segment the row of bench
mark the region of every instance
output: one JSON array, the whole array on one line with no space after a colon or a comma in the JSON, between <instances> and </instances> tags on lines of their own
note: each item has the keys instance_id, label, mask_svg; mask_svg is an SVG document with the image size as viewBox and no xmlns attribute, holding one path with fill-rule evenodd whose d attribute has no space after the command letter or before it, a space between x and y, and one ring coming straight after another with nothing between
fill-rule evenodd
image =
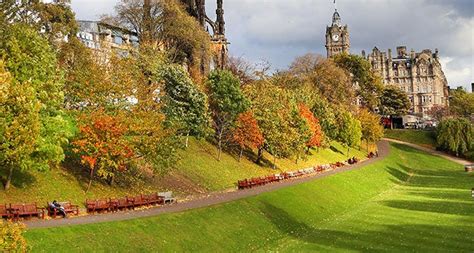
<instances>
[{"instance_id":1,"label":"row of bench","mask_svg":"<svg viewBox=\"0 0 474 253\"><path fill-rule=\"evenodd\" d=\"M163 192L161 193L154 193L146 195L142 194L135 196L131 197L115 198L106 199L90 200L86 200L87 213L116 212L122 210L129 210L144 206L161 205L168 204L172 203L176 201L171 192Z\"/></svg>"},{"instance_id":2,"label":"row of bench","mask_svg":"<svg viewBox=\"0 0 474 253\"><path fill-rule=\"evenodd\" d=\"M141 194L133 197L115 198L96 200L86 200L86 204L87 212L90 213L109 211L113 212L126 209L134 209L141 206L160 205L176 202L175 198L173 196L172 192L163 192L161 193L154 193L146 195ZM21 218L28 218L37 217L43 220L46 214L55 219L61 213L57 208L53 208L50 203L46 203L46 207L39 207L36 202L35 203L17 204L0 204L0 218L18 220ZM79 215L80 209L78 205L74 205L69 202L58 202L66 214Z\"/></svg>"},{"instance_id":3,"label":"row of bench","mask_svg":"<svg viewBox=\"0 0 474 253\"><path fill-rule=\"evenodd\" d=\"M260 177L248 179L240 180L237 183L238 189L246 189L264 185L271 183L289 179L293 178L302 177L302 176L316 173L320 173L330 169L335 169L339 167L342 167L348 164L348 162L337 162L337 163L322 165L296 171L291 171L278 174L275 174L264 177ZM351 163L352 165L352 160Z\"/></svg>"}]
</instances>

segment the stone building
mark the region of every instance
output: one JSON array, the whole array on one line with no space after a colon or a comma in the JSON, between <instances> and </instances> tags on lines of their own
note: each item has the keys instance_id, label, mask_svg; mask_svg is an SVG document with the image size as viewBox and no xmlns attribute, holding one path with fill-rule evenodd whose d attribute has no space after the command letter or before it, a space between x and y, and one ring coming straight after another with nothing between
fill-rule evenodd
<instances>
[{"instance_id":1,"label":"stone building","mask_svg":"<svg viewBox=\"0 0 474 253\"><path fill-rule=\"evenodd\" d=\"M427 49L417 53L413 51L407 52L406 47L402 46L397 48L396 56L392 56L392 51L381 52L376 46L367 57L363 50L362 56L370 62L373 71L379 74L382 78L385 85L394 85L406 91L412 104L411 114L427 117L426 113L435 105L444 106L449 106L449 93L448 84L440 63L438 49L433 53L431 50ZM349 31L347 25L342 25L340 13L336 9L333 15L331 26L327 26L326 33L326 46L328 58L341 53L350 53L350 44Z\"/></svg>"},{"instance_id":2,"label":"stone building","mask_svg":"<svg viewBox=\"0 0 474 253\"><path fill-rule=\"evenodd\" d=\"M332 26L327 26L326 31L326 41L327 57L329 58L333 56L341 53L345 53L350 54L350 41L348 27L347 25L342 25L342 23L340 15L336 9L333 15L332 22Z\"/></svg>"},{"instance_id":3,"label":"stone building","mask_svg":"<svg viewBox=\"0 0 474 253\"><path fill-rule=\"evenodd\" d=\"M435 105L444 106L449 106L449 94L448 83L443 71L439 58L439 53L437 49L433 53L429 48L417 53L412 49L409 53L404 45L397 48L396 55L392 56L391 48L386 52L381 52L376 46L369 55L366 56L363 50L362 55L371 63L372 69L382 77L384 84L397 86L407 93L412 104L411 113L421 115L427 117L426 113Z\"/></svg>"},{"instance_id":4,"label":"stone building","mask_svg":"<svg viewBox=\"0 0 474 253\"><path fill-rule=\"evenodd\" d=\"M196 18L201 26L210 34L211 38L211 49L213 54L213 58L210 63L211 69L218 68L223 69L227 63L228 55L228 45L230 44L227 39L225 33L225 25L223 4L223 0L217 0L216 19L215 21L212 20L206 15L205 0L180 0L187 8L188 13L192 16Z\"/></svg>"}]
</instances>

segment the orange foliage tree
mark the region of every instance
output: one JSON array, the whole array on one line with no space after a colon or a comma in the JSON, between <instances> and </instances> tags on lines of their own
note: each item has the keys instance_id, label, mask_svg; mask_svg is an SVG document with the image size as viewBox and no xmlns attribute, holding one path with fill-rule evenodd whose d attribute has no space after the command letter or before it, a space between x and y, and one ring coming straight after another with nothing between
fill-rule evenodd
<instances>
[{"instance_id":1,"label":"orange foliage tree","mask_svg":"<svg viewBox=\"0 0 474 253\"><path fill-rule=\"evenodd\" d=\"M323 132L318 118L316 118L309 108L304 104L299 104L299 110L301 117L305 119L307 122L309 127L312 134L311 138L309 140L305 145L309 148L307 149L314 147L321 147L324 139L324 134Z\"/></svg>"},{"instance_id":2,"label":"orange foliage tree","mask_svg":"<svg viewBox=\"0 0 474 253\"><path fill-rule=\"evenodd\" d=\"M248 148L253 149L258 148L262 146L264 142L264 138L262 133L258 125L258 123L251 111L246 112L242 113L238 116L236 123L236 127L233 132L233 141L239 145L240 149L239 162L241 159L244 148Z\"/></svg>"},{"instance_id":3,"label":"orange foliage tree","mask_svg":"<svg viewBox=\"0 0 474 253\"><path fill-rule=\"evenodd\" d=\"M112 184L116 173L126 171L128 163L134 154L133 147L126 138L127 127L120 115L107 115L103 110L99 110L88 115L81 115L79 127L80 132L77 140L73 142L73 151L81 157L81 163L89 170L90 178L87 190L89 190L95 174L101 178L107 180L109 184Z\"/></svg>"}]
</instances>

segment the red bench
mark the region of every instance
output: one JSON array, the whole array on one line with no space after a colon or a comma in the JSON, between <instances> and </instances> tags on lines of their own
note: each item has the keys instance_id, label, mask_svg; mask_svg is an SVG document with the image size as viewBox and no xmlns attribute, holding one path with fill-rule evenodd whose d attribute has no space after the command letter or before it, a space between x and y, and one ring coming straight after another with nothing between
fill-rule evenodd
<instances>
[{"instance_id":1,"label":"red bench","mask_svg":"<svg viewBox=\"0 0 474 253\"><path fill-rule=\"evenodd\" d=\"M98 212L98 213L106 211L104 212L106 212L110 210L110 202L106 199L102 199L100 200L86 200L86 204L87 212L92 213Z\"/></svg>"},{"instance_id":2,"label":"red bench","mask_svg":"<svg viewBox=\"0 0 474 253\"><path fill-rule=\"evenodd\" d=\"M70 214L79 215L79 207L78 205L74 205L69 202L59 202L60 206L65 209L64 210L66 214ZM59 213L60 213L58 209L56 208L52 208L52 207L49 202L48 204L47 202L46 209L48 211L48 215L54 218L56 218Z\"/></svg>"},{"instance_id":3,"label":"red bench","mask_svg":"<svg viewBox=\"0 0 474 253\"><path fill-rule=\"evenodd\" d=\"M164 197L158 195L158 193L152 193L147 196L148 204L155 205L159 205L164 204Z\"/></svg>"},{"instance_id":4,"label":"red bench","mask_svg":"<svg viewBox=\"0 0 474 253\"><path fill-rule=\"evenodd\" d=\"M133 197L127 197L127 199L133 203L133 207L137 207L145 205L148 205L148 200L147 196L141 194Z\"/></svg>"},{"instance_id":5,"label":"red bench","mask_svg":"<svg viewBox=\"0 0 474 253\"><path fill-rule=\"evenodd\" d=\"M8 219L12 218L12 212L11 214L10 210L6 204L2 204L4 205L0 205L0 218L4 218Z\"/></svg>"},{"instance_id":6,"label":"red bench","mask_svg":"<svg viewBox=\"0 0 474 253\"><path fill-rule=\"evenodd\" d=\"M238 188L241 189L246 189L251 187L250 182L246 179L244 180L239 180L238 183Z\"/></svg>"},{"instance_id":7,"label":"red bench","mask_svg":"<svg viewBox=\"0 0 474 253\"><path fill-rule=\"evenodd\" d=\"M10 212L11 212L14 219L17 220L22 217L26 217L33 218L31 217L36 216L39 218L43 219L44 217L44 208L42 208L38 207L36 203L31 203L27 204L10 204Z\"/></svg>"}]
</instances>

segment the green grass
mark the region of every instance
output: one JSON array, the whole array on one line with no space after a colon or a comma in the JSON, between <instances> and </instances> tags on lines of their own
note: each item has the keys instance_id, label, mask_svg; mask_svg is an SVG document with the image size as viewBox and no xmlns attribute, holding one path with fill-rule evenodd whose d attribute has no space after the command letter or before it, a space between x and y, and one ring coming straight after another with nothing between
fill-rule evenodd
<instances>
[{"instance_id":1,"label":"green grass","mask_svg":"<svg viewBox=\"0 0 474 253\"><path fill-rule=\"evenodd\" d=\"M418 130L400 130L396 129L394 130L386 129L385 132L385 137L402 141L419 145L430 148L434 148L436 145L436 140L435 133L432 131Z\"/></svg>"},{"instance_id":2,"label":"green grass","mask_svg":"<svg viewBox=\"0 0 474 253\"><path fill-rule=\"evenodd\" d=\"M438 157L429 155L402 145L393 144L390 156L382 161L359 170L339 174L323 179L238 201L185 212L135 220L47 229L27 230L26 237L34 251L77 252L101 251L108 252L267 252L304 252L308 251L325 252L367 251L384 252L474 252L474 205L470 193L474 176L464 173L461 166Z\"/></svg>"},{"instance_id":3,"label":"green grass","mask_svg":"<svg viewBox=\"0 0 474 253\"><path fill-rule=\"evenodd\" d=\"M217 149L206 141L191 140L189 148L180 152L182 158L176 166L177 168L168 176L164 178L156 178L143 181L137 180L129 187L118 186L112 187L95 182L90 190L86 195L85 191L88 182L87 177L71 170L59 168L44 172L33 171L29 172L17 172L14 176L13 187L7 192L0 190L0 203L36 202L43 206L47 201L58 200L67 200L83 206L86 199L117 197L149 192L171 190L181 196L202 192L219 191L232 188L237 181L241 179L275 173L270 164L261 167L245 158L239 163L235 155L223 153L221 161L217 161ZM319 152L313 151L306 161L300 161L297 165L295 161L285 160L278 160L279 171L298 169L319 164L346 160L347 156L337 151L346 151L339 143L333 143L333 150L327 149ZM350 156L364 157L367 152L351 149ZM271 159L270 155L266 154L266 158Z\"/></svg>"}]
</instances>

